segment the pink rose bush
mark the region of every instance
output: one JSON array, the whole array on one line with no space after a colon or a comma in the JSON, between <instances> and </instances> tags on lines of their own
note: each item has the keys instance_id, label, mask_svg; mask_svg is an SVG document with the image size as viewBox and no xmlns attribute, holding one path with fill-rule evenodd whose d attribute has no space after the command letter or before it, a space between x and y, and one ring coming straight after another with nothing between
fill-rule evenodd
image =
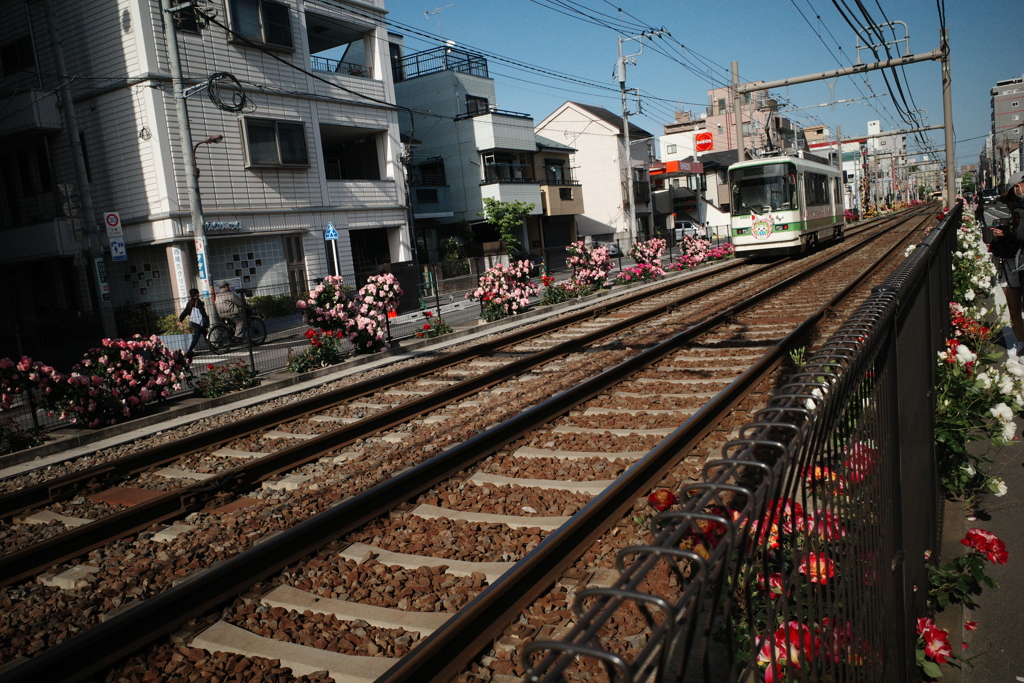
<instances>
[{"instance_id":1,"label":"pink rose bush","mask_svg":"<svg viewBox=\"0 0 1024 683\"><path fill-rule=\"evenodd\" d=\"M12 408L16 396L24 394L33 406L36 399L34 392L38 392L43 400L52 394L54 388L64 380L63 376L52 367L24 355L18 362L7 358L0 359L0 410L8 410Z\"/></svg>"},{"instance_id":2,"label":"pink rose bush","mask_svg":"<svg viewBox=\"0 0 1024 683\"><path fill-rule=\"evenodd\" d=\"M732 244L725 244L714 248L708 240L690 235L685 235L681 243L682 253L669 267L670 270L684 270L691 269L700 264L708 261L724 259L733 256L735 252Z\"/></svg>"},{"instance_id":3,"label":"pink rose bush","mask_svg":"<svg viewBox=\"0 0 1024 683\"><path fill-rule=\"evenodd\" d=\"M489 269L480 276L477 289L466 294L467 299L480 301L483 305L482 317L484 321L493 321L525 311L529 303L529 298L538 294L540 287L537 283L531 281L529 273L531 268L529 261L523 260L505 266L500 263Z\"/></svg>"},{"instance_id":4,"label":"pink rose bush","mask_svg":"<svg viewBox=\"0 0 1024 683\"><path fill-rule=\"evenodd\" d=\"M344 287L343 278L339 276L327 276L310 292L307 300L297 302L297 307L304 313L304 323L324 333L333 332L332 338L337 339L339 334L353 345L357 353L371 353L388 347L386 336L388 314L397 310L398 302L403 292L394 274L386 273L369 277L367 283L352 296L350 288ZM306 353L317 353L317 346Z\"/></svg>"},{"instance_id":5,"label":"pink rose bush","mask_svg":"<svg viewBox=\"0 0 1024 683\"><path fill-rule=\"evenodd\" d=\"M666 240L659 238L653 238L649 240L637 242L633 244L628 253L631 258L638 264L648 264L660 268L661 258L667 246Z\"/></svg>"},{"instance_id":6,"label":"pink rose bush","mask_svg":"<svg viewBox=\"0 0 1024 683\"><path fill-rule=\"evenodd\" d=\"M576 297L586 295L602 287L606 277L613 267L612 261L607 247L587 247L583 240L568 245L566 264L572 271L570 281L558 284L572 296Z\"/></svg>"},{"instance_id":7,"label":"pink rose bush","mask_svg":"<svg viewBox=\"0 0 1024 683\"><path fill-rule=\"evenodd\" d=\"M103 339L100 347L90 349L67 377L51 402L53 409L59 413L59 419L91 428L98 428L136 417L142 413L149 402L164 400L180 389L182 381L187 379L188 362L182 352L167 349L156 335L146 338L136 335L130 339Z\"/></svg>"},{"instance_id":8,"label":"pink rose bush","mask_svg":"<svg viewBox=\"0 0 1024 683\"><path fill-rule=\"evenodd\" d=\"M636 265L622 269L615 280L615 284L628 284L655 280L664 275L665 271L660 267L656 265L647 263L641 263Z\"/></svg>"}]
</instances>

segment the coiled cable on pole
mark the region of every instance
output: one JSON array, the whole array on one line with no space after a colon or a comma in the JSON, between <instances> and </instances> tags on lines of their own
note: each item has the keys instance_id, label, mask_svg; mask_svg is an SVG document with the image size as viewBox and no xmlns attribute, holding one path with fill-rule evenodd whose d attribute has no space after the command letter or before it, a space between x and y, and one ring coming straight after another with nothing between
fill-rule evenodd
<instances>
[{"instance_id":1,"label":"coiled cable on pole","mask_svg":"<svg viewBox=\"0 0 1024 683\"><path fill-rule=\"evenodd\" d=\"M221 110L232 112L240 112L247 106L248 100L241 84L237 78L228 72L216 72L209 77L207 83L207 91L210 101Z\"/></svg>"}]
</instances>

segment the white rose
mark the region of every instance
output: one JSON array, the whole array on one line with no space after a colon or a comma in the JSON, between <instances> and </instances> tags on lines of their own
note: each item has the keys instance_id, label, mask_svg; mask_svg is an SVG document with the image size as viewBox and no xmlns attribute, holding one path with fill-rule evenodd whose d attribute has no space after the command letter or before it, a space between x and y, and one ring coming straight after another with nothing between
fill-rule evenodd
<instances>
[{"instance_id":1,"label":"white rose","mask_svg":"<svg viewBox=\"0 0 1024 683\"><path fill-rule=\"evenodd\" d=\"M975 294L973 290L969 289L968 289L964 295L965 300L969 301L973 301L975 297Z\"/></svg>"},{"instance_id":2,"label":"white rose","mask_svg":"<svg viewBox=\"0 0 1024 683\"><path fill-rule=\"evenodd\" d=\"M996 497L1000 497L1006 494L1008 490L1008 488L1003 479L994 477L989 481L990 489Z\"/></svg>"},{"instance_id":3,"label":"white rose","mask_svg":"<svg viewBox=\"0 0 1024 683\"><path fill-rule=\"evenodd\" d=\"M1004 376L999 383L999 390L1002 395L1010 395L1014 393L1015 384L1010 376Z\"/></svg>"},{"instance_id":4,"label":"white rose","mask_svg":"<svg viewBox=\"0 0 1024 683\"><path fill-rule=\"evenodd\" d=\"M966 345L961 344L957 347L956 356L958 361L962 364L977 361L977 355L972 352Z\"/></svg>"},{"instance_id":5,"label":"white rose","mask_svg":"<svg viewBox=\"0 0 1024 683\"><path fill-rule=\"evenodd\" d=\"M976 472L975 468L969 463L964 468L969 477L973 477L975 476Z\"/></svg>"},{"instance_id":6,"label":"white rose","mask_svg":"<svg viewBox=\"0 0 1024 683\"><path fill-rule=\"evenodd\" d=\"M1007 358L1004 367L1008 373L1016 377L1024 377L1024 365L1019 358L1013 356Z\"/></svg>"},{"instance_id":7,"label":"white rose","mask_svg":"<svg viewBox=\"0 0 1024 683\"><path fill-rule=\"evenodd\" d=\"M1002 402L990 409L991 414L1005 423L1010 421L1012 424L1013 412L1006 404Z\"/></svg>"}]
</instances>

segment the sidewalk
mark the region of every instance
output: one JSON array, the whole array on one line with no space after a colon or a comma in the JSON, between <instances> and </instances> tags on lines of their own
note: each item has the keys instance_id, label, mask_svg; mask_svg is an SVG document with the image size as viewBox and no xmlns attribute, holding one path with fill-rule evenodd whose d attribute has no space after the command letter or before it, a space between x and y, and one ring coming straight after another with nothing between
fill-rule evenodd
<instances>
[{"instance_id":1,"label":"sidewalk","mask_svg":"<svg viewBox=\"0 0 1024 683\"><path fill-rule=\"evenodd\" d=\"M998 448L985 441L970 443L971 452L986 454L992 461L989 466L989 475L1004 478L1008 491L1004 496L985 495L981 497L975 511L964 520L962 528L949 528L944 535L948 538L972 528L981 528L992 532L1005 542L1009 553L1007 565L986 565L987 574L999 582L999 589L986 589L977 599L977 609L964 609L959 631L952 629L949 638L955 652L961 642L966 642L969 648L961 653L974 666L964 666L960 679L964 683L995 683L1024 681L1024 534L1024 420L1017 416L1017 439L1011 444ZM1015 341L1008 325L1004 331L1005 345L1010 348ZM963 629L963 621L978 621L977 631L967 631ZM996 289L996 305L1006 305L1001 289ZM955 674L945 680L955 681Z\"/></svg>"}]
</instances>

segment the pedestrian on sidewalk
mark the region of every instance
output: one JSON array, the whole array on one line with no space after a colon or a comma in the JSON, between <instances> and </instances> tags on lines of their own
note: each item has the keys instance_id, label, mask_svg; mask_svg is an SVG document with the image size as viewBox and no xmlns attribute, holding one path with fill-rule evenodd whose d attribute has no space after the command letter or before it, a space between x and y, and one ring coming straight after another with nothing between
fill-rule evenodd
<instances>
[{"instance_id":1,"label":"pedestrian on sidewalk","mask_svg":"<svg viewBox=\"0 0 1024 683\"><path fill-rule=\"evenodd\" d=\"M194 354L194 350L199 341L205 334L209 326L209 319L205 310L205 306L197 289L194 288L189 290L190 297L188 302L179 317L179 322L189 319L192 331L192 336L191 343L185 356L191 360Z\"/></svg>"},{"instance_id":2,"label":"pedestrian on sidewalk","mask_svg":"<svg viewBox=\"0 0 1024 683\"><path fill-rule=\"evenodd\" d=\"M1021 314L1024 309L1020 276L1024 266L1024 258L1021 251L1024 246L1024 172L1019 172L1011 177L1007 192L999 200L1006 203L1011 213L1009 225L993 227L991 231L995 239L991 246L991 252L999 258L997 266L999 282L1003 289L1007 304L1007 311L1016 342L1012 351L1019 356L1024 355L1024 321Z\"/></svg>"}]
</instances>

